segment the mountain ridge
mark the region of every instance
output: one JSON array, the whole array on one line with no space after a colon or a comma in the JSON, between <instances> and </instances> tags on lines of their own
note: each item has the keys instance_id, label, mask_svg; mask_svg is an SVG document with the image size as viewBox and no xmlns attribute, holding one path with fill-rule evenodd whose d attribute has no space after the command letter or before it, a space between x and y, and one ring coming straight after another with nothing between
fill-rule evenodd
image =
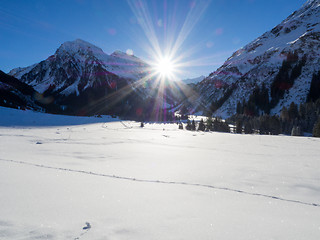
<instances>
[{"instance_id":1,"label":"mountain ridge","mask_svg":"<svg viewBox=\"0 0 320 240\"><path fill-rule=\"evenodd\" d=\"M120 51L116 51L110 55L104 53L102 49L90 43L80 39L73 40L62 43L55 53L44 60L40 62L24 68L16 68L10 71L10 75L31 86L44 97L52 97L56 105L60 106L62 114L81 115L106 114L131 115L134 113L134 105L139 105L148 96L148 92L141 86L140 80L145 78L149 70L149 65L140 59L133 55L129 55Z\"/></svg>"},{"instance_id":2,"label":"mountain ridge","mask_svg":"<svg viewBox=\"0 0 320 240\"><path fill-rule=\"evenodd\" d=\"M68 41L64 43L57 49L55 53L39 63L23 68L16 68L11 70L9 74L32 86L41 93L43 93L50 88L52 91L53 85L55 90L65 95L73 93L79 94L80 88L86 88L103 78L111 86L116 83L110 80L108 75L115 77L129 79L133 81L143 78L146 74L149 68L147 64L137 57L128 55L119 51L116 51L110 55L104 53L102 49L90 43L80 39L72 41Z\"/></svg>"},{"instance_id":3,"label":"mountain ridge","mask_svg":"<svg viewBox=\"0 0 320 240\"><path fill-rule=\"evenodd\" d=\"M183 94L180 92L187 92L175 88L173 83L168 82L164 85L155 77L150 77L151 67L142 60L133 55L122 52L118 50L109 55L103 52L101 48L80 39L63 43L56 51L53 55L38 63L25 68L16 68L10 71L11 75L17 78L21 81L31 86L44 97L52 97L56 105L60 106L61 110L60 114L81 115L111 114L133 119L149 119L155 120L173 118L172 111L177 105L177 96Z\"/></svg>"}]
</instances>

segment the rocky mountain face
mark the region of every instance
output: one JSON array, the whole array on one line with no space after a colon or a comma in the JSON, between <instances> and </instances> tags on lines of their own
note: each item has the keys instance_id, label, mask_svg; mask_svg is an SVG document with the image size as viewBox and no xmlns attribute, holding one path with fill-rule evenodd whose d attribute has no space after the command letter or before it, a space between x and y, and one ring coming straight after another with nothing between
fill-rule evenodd
<instances>
[{"instance_id":1,"label":"rocky mountain face","mask_svg":"<svg viewBox=\"0 0 320 240\"><path fill-rule=\"evenodd\" d=\"M149 66L141 60L133 56L117 51L109 55L105 53L99 48L78 38L77 40L63 43L52 56L41 62L25 68L17 68L10 71L9 74L32 86L41 93L43 93L48 90L60 93L66 96L75 93L78 95L84 90L95 85L107 84L110 88L117 88L118 80L123 77L129 81L135 81L145 76Z\"/></svg>"},{"instance_id":2,"label":"rocky mountain face","mask_svg":"<svg viewBox=\"0 0 320 240\"><path fill-rule=\"evenodd\" d=\"M197 85L202 101L207 109L211 109L214 114L224 117L228 117L236 113L237 109L237 102L247 102L255 89L267 89L269 109L267 110L272 114L279 114L283 106L288 107L291 102L300 103L306 102L313 75L320 71L320 0L308 0L300 9L293 13L281 23L252 42L237 51L218 69L207 77Z\"/></svg>"},{"instance_id":3,"label":"rocky mountain face","mask_svg":"<svg viewBox=\"0 0 320 240\"><path fill-rule=\"evenodd\" d=\"M146 63L134 56L117 51L109 55L105 53L99 48L78 38L77 40L63 43L52 56L41 62L25 68L17 68L10 71L10 75L31 86L37 91L42 94L43 98L52 98L55 104L60 105L60 113L78 115L108 114L129 115L135 112L135 106L139 105L148 97L148 93L143 86L141 81L148 73L149 67Z\"/></svg>"},{"instance_id":4,"label":"rocky mountain face","mask_svg":"<svg viewBox=\"0 0 320 240\"><path fill-rule=\"evenodd\" d=\"M117 51L109 55L103 52L100 48L82 40L78 39L77 40L63 43L52 56L41 62L25 68L18 68L11 70L9 74L17 78L21 81L31 86L40 93L42 98L46 99L48 98L53 99L54 104L60 106L59 114L86 115L112 114L138 120L167 120L171 118L173 112L178 104L177 96L181 94L182 91L169 82L159 82L156 77L149 77L151 69L149 65L138 58L132 55Z\"/></svg>"}]
</instances>

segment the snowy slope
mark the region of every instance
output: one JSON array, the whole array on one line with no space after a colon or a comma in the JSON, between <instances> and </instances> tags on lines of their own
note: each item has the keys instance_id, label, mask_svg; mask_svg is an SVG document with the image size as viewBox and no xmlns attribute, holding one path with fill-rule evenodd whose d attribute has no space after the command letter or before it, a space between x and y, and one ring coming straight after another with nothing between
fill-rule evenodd
<instances>
[{"instance_id":1,"label":"snowy slope","mask_svg":"<svg viewBox=\"0 0 320 240\"><path fill-rule=\"evenodd\" d=\"M135 122L102 122L84 124L83 118L57 116L28 112L30 120L34 116L35 123L29 127L21 116L25 111L0 108L0 190L0 239L79 239L83 240L116 239L144 240L157 239L245 240L268 239L295 240L307 239L316 240L320 238L320 200L319 179L320 173L318 153L319 139L278 136L260 136L181 131L176 125L166 124L146 124L143 129ZM46 127L36 120L40 118L46 119ZM10 124L10 116L17 120ZM55 124L65 121L66 126Z\"/></svg>"},{"instance_id":2,"label":"snowy slope","mask_svg":"<svg viewBox=\"0 0 320 240\"><path fill-rule=\"evenodd\" d=\"M131 81L136 81L145 76L149 68L147 64L138 58L118 51L110 55L106 54L98 47L80 39L63 43L52 56L41 62L25 68L18 68L11 70L9 74L33 86L38 91L42 93L49 89L67 95L74 93L78 93L89 87L101 84L107 84L112 87L116 86L118 78L124 78Z\"/></svg>"},{"instance_id":3,"label":"snowy slope","mask_svg":"<svg viewBox=\"0 0 320 240\"><path fill-rule=\"evenodd\" d=\"M302 70L302 74L295 81L294 85L285 95L283 100L273 109L272 113L279 113L282 106L288 106L292 101L298 103L305 102L310 86L313 73L320 70L320 0L309 0L297 11L292 14L280 24L244 47L235 52L219 69L212 73L203 81L198 86L202 95L203 99L209 106L211 102L222 98L226 90L231 87L235 88L232 94L219 110L215 113L226 117L235 113L237 102L242 102L243 99L247 100L255 86L261 86L263 82L268 87L270 87L274 78L278 73L282 63L290 53L297 52L300 59L305 55L307 61Z\"/></svg>"},{"instance_id":4,"label":"snowy slope","mask_svg":"<svg viewBox=\"0 0 320 240\"><path fill-rule=\"evenodd\" d=\"M201 77L191 78L182 80L180 80L186 84L195 84L202 81L205 77L206 76L199 76Z\"/></svg>"}]
</instances>

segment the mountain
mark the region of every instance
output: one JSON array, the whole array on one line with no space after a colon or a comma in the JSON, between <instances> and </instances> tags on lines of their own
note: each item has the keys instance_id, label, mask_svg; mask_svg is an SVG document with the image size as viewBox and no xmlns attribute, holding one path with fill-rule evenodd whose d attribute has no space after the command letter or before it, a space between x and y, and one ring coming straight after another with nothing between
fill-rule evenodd
<instances>
[{"instance_id":1,"label":"mountain","mask_svg":"<svg viewBox=\"0 0 320 240\"><path fill-rule=\"evenodd\" d=\"M76 115L111 114L126 115L134 111L132 108L145 100L148 94L141 85L140 81L148 74L149 66L137 57L118 51L116 51L110 55L103 52L101 48L82 40L78 39L77 40L63 43L52 56L41 62L25 68L15 68L8 73L21 81L31 86L45 98L49 97L54 99L54 103L60 106L60 113Z\"/></svg>"},{"instance_id":2,"label":"mountain","mask_svg":"<svg viewBox=\"0 0 320 240\"><path fill-rule=\"evenodd\" d=\"M53 103L53 97L45 97L34 89L33 87L1 71L0 72L0 106L21 109L30 109L35 111L56 113L59 111L58 106Z\"/></svg>"},{"instance_id":3,"label":"mountain","mask_svg":"<svg viewBox=\"0 0 320 240\"><path fill-rule=\"evenodd\" d=\"M186 92L176 88L170 83L157 82L157 78L149 78L150 66L140 59L135 56L124 53L120 51L116 51L110 55L103 52L102 49L90 43L77 39L78 40L63 43L52 56L41 62L25 68L16 68L11 70L9 74L17 78L23 82L33 87L45 98L50 98L54 99L54 104L59 105L61 114L80 115L113 114L127 118L161 120L171 118L172 112L175 108L178 102L176 98L182 92Z\"/></svg>"},{"instance_id":4,"label":"mountain","mask_svg":"<svg viewBox=\"0 0 320 240\"><path fill-rule=\"evenodd\" d=\"M40 110L40 107L35 103L35 99L36 91L30 86L22 82L21 82L15 78L4 73L4 72L0 71L0 106L22 109L28 108L33 109Z\"/></svg>"},{"instance_id":5,"label":"mountain","mask_svg":"<svg viewBox=\"0 0 320 240\"><path fill-rule=\"evenodd\" d=\"M199 76L201 77L192 78L181 80L183 83L188 84L196 84L202 81L205 77L206 76Z\"/></svg>"},{"instance_id":6,"label":"mountain","mask_svg":"<svg viewBox=\"0 0 320 240\"><path fill-rule=\"evenodd\" d=\"M76 92L77 96L82 91L95 85L106 84L111 88L116 88L118 78L123 78L134 81L144 77L149 66L141 60L136 57L117 51L109 55L105 53L98 47L80 39L63 43L52 56L41 62L25 68L17 68L10 71L9 74L32 86L41 93L43 93L48 90L60 93L64 95L69 95Z\"/></svg>"},{"instance_id":7,"label":"mountain","mask_svg":"<svg viewBox=\"0 0 320 240\"><path fill-rule=\"evenodd\" d=\"M309 0L298 10L293 13L281 23L252 42L235 52L222 66L212 73L197 85L203 103L208 108L216 115L227 117L236 113L237 104L248 101L254 98L252 93L266 88L269 98L266 98L268 110L271 114L279 114L283 106L288 107L291 102L300 103L306 102L313 76L316 73L320 70L320 0Z\"/></svg>"}]
</instances>

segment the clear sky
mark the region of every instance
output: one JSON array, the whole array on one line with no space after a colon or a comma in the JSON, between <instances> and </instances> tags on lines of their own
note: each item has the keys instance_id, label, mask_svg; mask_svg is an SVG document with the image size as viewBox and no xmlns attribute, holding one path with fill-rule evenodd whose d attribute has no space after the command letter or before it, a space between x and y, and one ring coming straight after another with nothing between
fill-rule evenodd
<instances>
[{"instance_id":1,"label":"clear sky","mask_svg":"<svg viewBox=\"0 0 320 240\"><path fill-rule=\"evenodd\" d=\"M207 75L215 70L236 50L250 42L265 32L271 29L304 4L305 0L178 0L47 0L0 0L0 70L7 72L16 67L24 67L41 61L52 55L63 42L79 38L94 44L101 48L109 55L117 49L125 52L130 48L137 57L153 62L156 54L169 55L176 60L180 68L179 78L197 77L201 75Z\"/></svg>"}]
</instances>

